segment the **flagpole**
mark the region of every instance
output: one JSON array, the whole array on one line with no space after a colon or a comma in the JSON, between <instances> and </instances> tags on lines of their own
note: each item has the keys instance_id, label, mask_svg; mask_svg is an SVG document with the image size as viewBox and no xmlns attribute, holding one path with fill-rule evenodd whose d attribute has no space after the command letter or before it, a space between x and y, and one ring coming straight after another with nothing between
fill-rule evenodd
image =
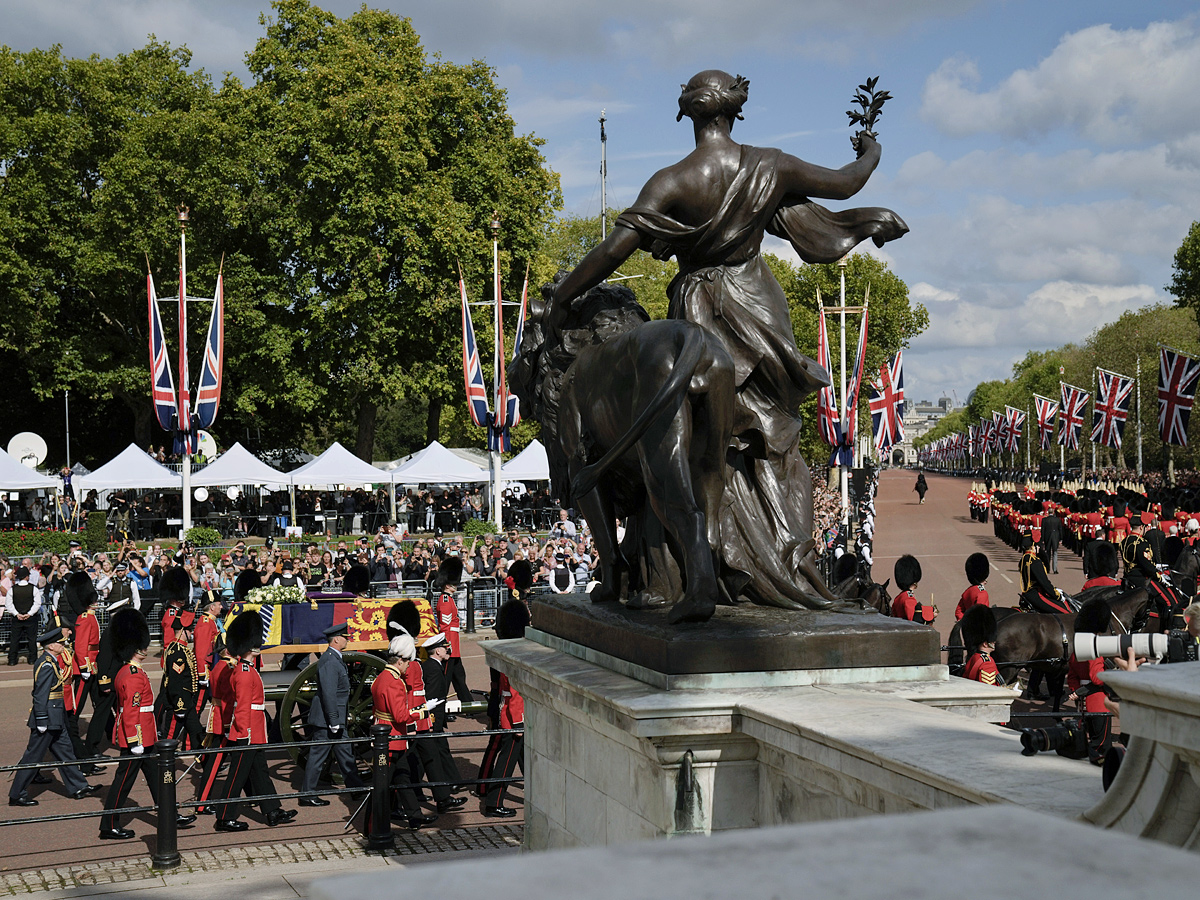
<instances>
[{"instance_id":1,"label":"flagpole","mask_svg":"<svg viewBox=\"0 0 1200 900\"><path fill-rule=\"evenodd\" d=\"M180 293L179 316L180 353L181 359L179 392L183 403L190 403L190 399L187 395L189 375L186 364L186 337L187 325L186 306L187 302L186 285L186 230L188 219L188 207L180 206L177 213L181 231L180 258ZM191 434L186 432L182 436L182 530L185 537L192 525L191 462Z\"/></svg>"},{"instance_id":2,"label":"flagpole","mask_svg":"<svg viewBox=\"0 0 1200 900\"><path fill-rule=\"evenodd\" d=\"M1093 365L1091 374L1092 380L1091 389L1092 387L1093 418L1095 418L1096 400L1097 400L1096 391L1096 367ZM1097 467L1096 456L1096 444L1091 437L1091 431L1089 428L1089 442L1091 445L1091 457L1092 471L1095 472Z\"/></svg>"},{"instance_id":3,"label":"flagpole","mask_svg":"<svg viewBox=\"0 0 1200 900\"><path fill-rule=\"evenodd\" d=\"M840 378L841 408L844 423L843 432L843 440L846 431L849 427L851 413L847 408L846 353L846 304L845 285L846 259L844 255L838 262L840 273L840 334L841 374ZM849 548L849 536L848 471L839 452L839 473L842 515L843 538Z\"/></svg>"},{"instance_id":4,"label":"flagpole","mask_svg":"<svg viewBox=\"0 0 1200 900\"><path fill-rule=\"evenodd\" d=\"M1135 377L1136 391L1137 429L1137 473L1140 478L1143 474L1143 449L1142 434L1141 405L1140 354L1136 358L1136 373Z\"/></svg>"},{"instance_id":5,"label":"flagpole","mask_svg":"<svg viewBox=\"0 0 1200 900\"><path fill-rule=\"evenodd\" d=\"M1032 422L1029 405L1027 403L1026 416L1026 469L1031 470L1031 447L1032 427L1030 427Z\"/></svg>"},{"instance_id":6,"label":"flagpole","mask_svg":"<svg viewBox=\"0 0 1200 900\"><path fill-rule=\"evenodd\" d=\"M500 404L505 401L498 393L500 367L504 364L503 355L500 349L502 340L501 299L499 289L498 239L500 224L498 213L494 213L491 224L493 240L493 284L495 347L494 357L496 369L494 371L494 417L498 419L502 413ZM501 465L501 430L497 428L489 450L489 462L492 495L490 509L497 528L503 530Z\"/></svg>"}]
</instances>

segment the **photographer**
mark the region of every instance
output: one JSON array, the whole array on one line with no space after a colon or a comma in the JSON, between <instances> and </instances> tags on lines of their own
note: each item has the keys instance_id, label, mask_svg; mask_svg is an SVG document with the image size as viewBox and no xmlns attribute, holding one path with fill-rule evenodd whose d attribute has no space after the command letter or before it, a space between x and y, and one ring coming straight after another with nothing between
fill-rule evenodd
<instances>
[{"instance_id":1,"label":"photographer","mask_svg":"<svg viewBox=\"0 0 1200 900\"><path fill-rule=\"evenodd\" d=\"M1106 691L1103 680L1103 672L1106 666L1106 658L1097 658L1081 663L1072 652L1068 665L1067 684L1071 691L1067 699L1078 704L1085 717L1085 727L1088 738L1088 760L1098 766L1102 764L1111 742L1111 718L1106 715ZM1103 634L1110 629L1111 609L1106 602L1098 598L1086 602L1076 616L1074 624L1075 633Z\"/></svg>"}]
</instances>

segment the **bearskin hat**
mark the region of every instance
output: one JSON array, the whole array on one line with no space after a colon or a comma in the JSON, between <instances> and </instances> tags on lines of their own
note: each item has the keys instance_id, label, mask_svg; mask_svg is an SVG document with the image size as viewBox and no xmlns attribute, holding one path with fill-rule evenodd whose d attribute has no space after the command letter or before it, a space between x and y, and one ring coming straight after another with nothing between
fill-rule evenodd
<instances>
[{"instance_id":1,"label":"bearskin hat","mask_svg":"<svg viewBox=\"0 0 1200 900\"><path fill-rule=\"evenodd\" d=\"M521 597L525 597L533 583L533 570L529 561L523 559L514 561L508 568L508 574L513 580L514 590L518 592Z\"/></svg>"},{"instance_id":2,"label":"bearskin hat","mask_svg":"<svg viewBox=\"0 0 1200 900\"><path fill-rule=\"evenodd\" d=\"M960 631L964 644L969 652L975 652L982 643L995 643L997 632L997 625L994 612L990 606L978 604L969 609L963 616L960 625Z\"/></svg>"},{"instance_id":3,"label":"bearskin hat","mask_svg":"<svg viewBox=\"0 0 1200 900\"><path fill-rule=\"evenodd\" d=\"M1100 598L1096 598L1086 602L1080 609L1076 615L1074 625L1075 633L1095 633L1102 634L1108 632L1111 626L1111 608L1107 602Z\"/></svg>"},{"instance_id":4,"label":"bearskin hat","mask_svg":"<svg viewBox=\"0 0 1200 900\"><path fill-rule=\"evenodd\" d=\"M525 628L530 624L530 615L529 610L524 601L516 599L508 601L501 606L497 614L495 625L495 631L498 639L510 639L523 637Z\"/></svg>"},{"instance_id":5,"label":"bearskin hat","mask_svg":"<svg viewBox=\"0 0 1200 900\"><path fill-rule=\"evenodd\" d=\"M1164 560L1168 566L1174 566L1184 549L1184 541L1177 535L1171 535L1165 538L1163 550Z\"/></svg>"},{"instance_id":6,"label":"bearskin hat","mask_svg":"<svg viewBox=\"0 0 1200 900\"><path fill-rule=\"evenodd\" d=\"M1086 570L1090 577L1106 576L1115 577L1119 571L1120 557L1117 547L1109 541L1093 541L1088 544L1086 552L1087 560Z\"/></svg>"},{"instance_id":7,"label":"bearskin hat","mask_svg":"<svg viewBox=\"0 0 1200 900\"><path fill-rule=\"evenodd\" d=\"M919 562L913 555L907 554L898 559L894 566L894 577L898 588L903 591L908 589L919 582L922 577L922 570Z\"/></svg>"},{"instance_id":8,"label":"bearskin hat","mask_svg":"<svg viewBox=\"0 0 1200 900\"><path fill-rule=\"evenodd\" d=\"M262 633L262 620L258 612L249 610L238 614L227 627L225 639L230 654L236 658L240 658L256 647L261 647L263 642Z\"/></svg>"},{"instance_id":9,"label":"bearskin hat","mask_svg":"<svg viewBox=\"0 0 1200 900\"><path fill-rule=\"evenodd\" d=\"M364 594L370 590L370 573L367 567L361 564L355 564L348 569L343 578L342 588L345 593Z\"/></svg>"},{"instance_id":10,"label":"bearskin hat","mask_svg":"<svg viewBox=\"0 0 1200 900\"><path fill-rule=\"evenodd\" d=\"M159 596L164 606L174 605L183 606L188 605L190 601L192 581L187 571L178 565L165 570L159 584Z\"/></svg>"},{"instance_id":11,"label":"bearskin hat","mask_svg":"<svg viewBox=\"0 0 1200 900\"><path fill-rule=\"evenodd\" d=\"M97 603L99 598L91 579L84 571L76 571L67 578L64 590L64 594L68 609L73 610L77 615Z\"/></svg>"},{"instance_id":12,"label":"bearskin hat","mask_svg":"<svg viewBox=\"0 0 1200 900\"><path fill-rule=\"evenodd\" d=\"M151 639L147 622L139 610L126 606L114 613L108 626L112 633L113 651L122 662L128 663L136 653L149 647Z\"/></svg>"},{"instance_id":13,"label":"bearskin hat","mask_svg":"<svg viewBox=\"0 0 1200 900\"><path fill-rule=\"evenodd\" d=\"M248 569L243 569L238 575L234 585L234 602L243 602L250 591L263 586L262 585L261 573L257 571Z\"/></svg>"},{"instance_id":14,"label":"bearskin hat","mask_svg":"<svg viewBox=\"0 0 1200 900\"><path fill-rule=\"evenodd\" d=\"M853 553L843 553L835 562L834 567L833 580L834 584L839 584L849 578L857 574L859 561L857 556Z\"/></svg>"},{"instance_id":15,"label":"bearskin hat","mask_svg":"<svg viewBox=\"0 0 1200 900\"><path fill-rule=\"evenodd\" d=\"M1162 506L1160 519L1164 522L1169 522L1175 518L1176 510L1174 506L1169 503L1162 504Z\"/></svg>"},{"instance_id":16,"label":"bearskin hat","mask_svg":"<svg viewBox=\"0 0 1200 900\"><path fill-rule=\"evenodd\" d=\"M411 600L403 600L391 606L387 618L387 633L390 639L400 633L401 629L414 638L418 636L421 630L421 616L416 604Z\"/></svg>"},{"instance_id":17,"label":"bearskin hat","mask_svg":"<svg viewBox=\"0 0 1200 900\"><path fill-rule=\"evenodd\" d=\"M980 552L969 555L965 562L965 573L970 585L978 585L984 583L990 575L990 563L987 556Z\"/></svg>"},{"instance_id":18,"label":"bearskin hat","mask_svg":"<svg viewBox=\"0 0 1200 900\"><path fill-rule=\"evenodd\" d=\"M463 564L460 557L450 556L441 562L433 579L433 586L435 590L440 590L449 585L458 585L462 582Z\"/></svg>"},{"instance_id":19,"label":"bearskin hat","mask_svg":"<svg viewBox=\"0 0 1200 900\"><path fill-rule=\"evenodd\" d=\"M1114 499L1112 503L1113 512L1113 516L1117 518L1125 517L1127 510L1127 505L1124 500Z\"/></svg>"}]
</instances>

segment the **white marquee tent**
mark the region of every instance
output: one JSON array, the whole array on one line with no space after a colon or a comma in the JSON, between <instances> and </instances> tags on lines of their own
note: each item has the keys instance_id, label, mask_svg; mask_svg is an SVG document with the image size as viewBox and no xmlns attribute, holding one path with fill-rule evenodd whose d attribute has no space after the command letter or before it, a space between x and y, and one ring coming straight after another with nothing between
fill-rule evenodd
<instances>
[{"instance_id":1,"label":"white marquee tent","mask_svg":"<svg viewBox=\"0 0 1200 900\"><path fill-rule=\"evenodd\" d=\"M389 473L394 483L401 484L447 484L487 482L490 478L489 471L480 467L457 455L435 440L427 447L416 453L406 462Z\"/></svg>"},{"instance_id":2,"label":"white marquee tent","mask_svg":"<svg viewBox=\"0 0 1200 900\"><path fill-rule=\"evenodd\" d=\"M502 466L501 470L503 481L536 481L549 480L550 476L547 453L543 444L535 439L521 452Z\"/></svg>"},{"instance_id":3,"label":"white marquee tent","mask_svg":"<svg viewBox=\"0 0 1200 900\"><path fill-rule=\"evenodd\" d=\"M239 443L235 444L213 462L191 474L191 486L259 485L275 487L286 486L292 483L288 474L278 471L257 458Z\"/></svg>"},{"instance_id":4,"label":"white marquee tent","mask_svg":"<svg viewBox=\"0 0 1200 900\"><path fill-rule=\"evenodd\" d=\"M0 490L10 490L53 489L62 485L58 478L41 475L35 470L24 465L0 448Z\"/></svg>"},{"instance_id":5,"label":"white marquee tent","mask_svg":"<svg viewBox=\"0 0 1200 900\"><path fill-rule=\"evenodd\" d=\"M182 490L182 477L154 460L132 442L118 456L89 474L74 477L73 482L77 489L102 491L112 489L167 489Z\"/></svg>"},{"instance_id":6,"label":"white marquee tent","mask_svg":"<svg viewBox=\"0 0 1200 900\"><path fill-rule=\"evenodd\" d=\"M390 480L389 474L358 458L338 442L334 442L325 452L308 463L286 474L293 486L310 485L322 487L339 484L360 486L364 484L387 484Z\"/></svg>"}]
</instances>

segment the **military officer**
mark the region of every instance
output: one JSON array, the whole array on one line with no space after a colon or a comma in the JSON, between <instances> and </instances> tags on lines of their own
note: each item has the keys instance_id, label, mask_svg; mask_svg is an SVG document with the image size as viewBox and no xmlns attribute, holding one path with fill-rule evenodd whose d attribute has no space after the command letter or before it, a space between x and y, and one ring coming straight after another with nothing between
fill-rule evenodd
<instances>
[{"instance_id":1,"label":"military officer","mask_svg":"<svg viewBox=\"0 0 1200 900\"><path fill-rule=\"evenodd\" d=\"M1067 614L1072 612L1070 604L1050 582L1044 561L1040 557L1031 536L1026 535L1021 540L1020 546L1023 552L1020 567L1022 581L1021 606L1038 613Z\"/></svg>"},{"instance_id":2,"label":"military officer","mask_svg":"<svg viewBox=\"0 0 1200 900\"><path fill-rule=\"evenodd\" d=\"M467 682L460 651L460 640L461 624L455 595L462 578L463 566L461 558L450 556L441 563L434 578L433 586L438 595L435 607L439 629L446 637L450 650L450 657L446 667L448 676L459 700L464 703L471 702L472 698Z\"/></svg>"},{"instance_id":3,"label":"military officer","mask_svg":"<svg viewBox=\"0 0 1200 900\"><path fill-rule=\"evenodd\" d=\"M323 630L329 645L319 658L317 666L317 692L310 706L307 720L310 740L321 741L345 737L349 699L351 691L348 669L342 655L348 644L348 625L344 623ZM309 748L302 790L316 791L331 748L348 787L356 788L365 785L359 775L354 755L349 744L318 744ZM327 806L331 801L316 796L299 799L300 806Z\"/></svg>"},{"instance_id":4,"label":"military officer","mask_svg":"<svg viewBox=\"0 0 1200 900\"><path fill-rule=\"evenodd\" d=\"M199 690L197 661L190 644L192 623L185 624L181 621L176 624L173 640L167 645L163 658L163 670L159 693L155 706L155 714L159 729L165 738L181 740L180 749L185 749L181 738L186 737L192 750L199 749L203 738L203 732L197 712L197 695Z\"/></svg>"},{"instance_id":5,"label":"military officer","mask_svg":"<svg viewBox=\"0 0 1200 900\"><path fill-rule=\"evenodd\" d=\"M450 655L450 648L444 634L437 633L422 643L428 657L419 663L422 671L426 705L432 708L432 732L445 733L447 718L447 699L450 685L446 670ZM429 781L458 783L460 776L445 736L424 738L413 742ZM452 787L445 786L431 788L438 813L447 813L460 808L467 803L466 797L452 797Z\"/></svg>"},{"instance_id":6,"label":"military officer","mask_svg":"<svg viewBox=\"0 0 1200 900\"><path fill-rule=\"evenodd\" d=\"M411 786L408 743L406 739L413 725L423 717L423 708L410 708L408 688L404 679L405 670L411 666L416 655L415 644L412 637L406 633L400 633L389 641L386 667L374 680L371 687L375 723L390 726L390 750L391 784L397 796L400 808L393 813L393 818L402 818L411 828L418 828L436 821L437 816L422 813Z\"/></svg>"},{"instance_id":7,"label":"military officer","mask_svg":"<svg viewBox=\"0 0 1200 900\"><path fill-rule=\"evenodd\" d=\"M71 763L76 759L67 731L68 724L64 704L64 688L69 689L70 669L61 666L59 658L65 651L62 627L55 627L36 638L43 651L35 663L32 702L28 723L31 733L27 747L19 764L39 763L48 749L59 762ZM27 788L39 770L31 768L19 770L15 773L9 796L9 806L36 806L38 801L27 796ZM90 786L76 766L68 765L60 769L65 786L73 799L81 799L99 790L99 786Z\"/></svg>"}]
</instances>

